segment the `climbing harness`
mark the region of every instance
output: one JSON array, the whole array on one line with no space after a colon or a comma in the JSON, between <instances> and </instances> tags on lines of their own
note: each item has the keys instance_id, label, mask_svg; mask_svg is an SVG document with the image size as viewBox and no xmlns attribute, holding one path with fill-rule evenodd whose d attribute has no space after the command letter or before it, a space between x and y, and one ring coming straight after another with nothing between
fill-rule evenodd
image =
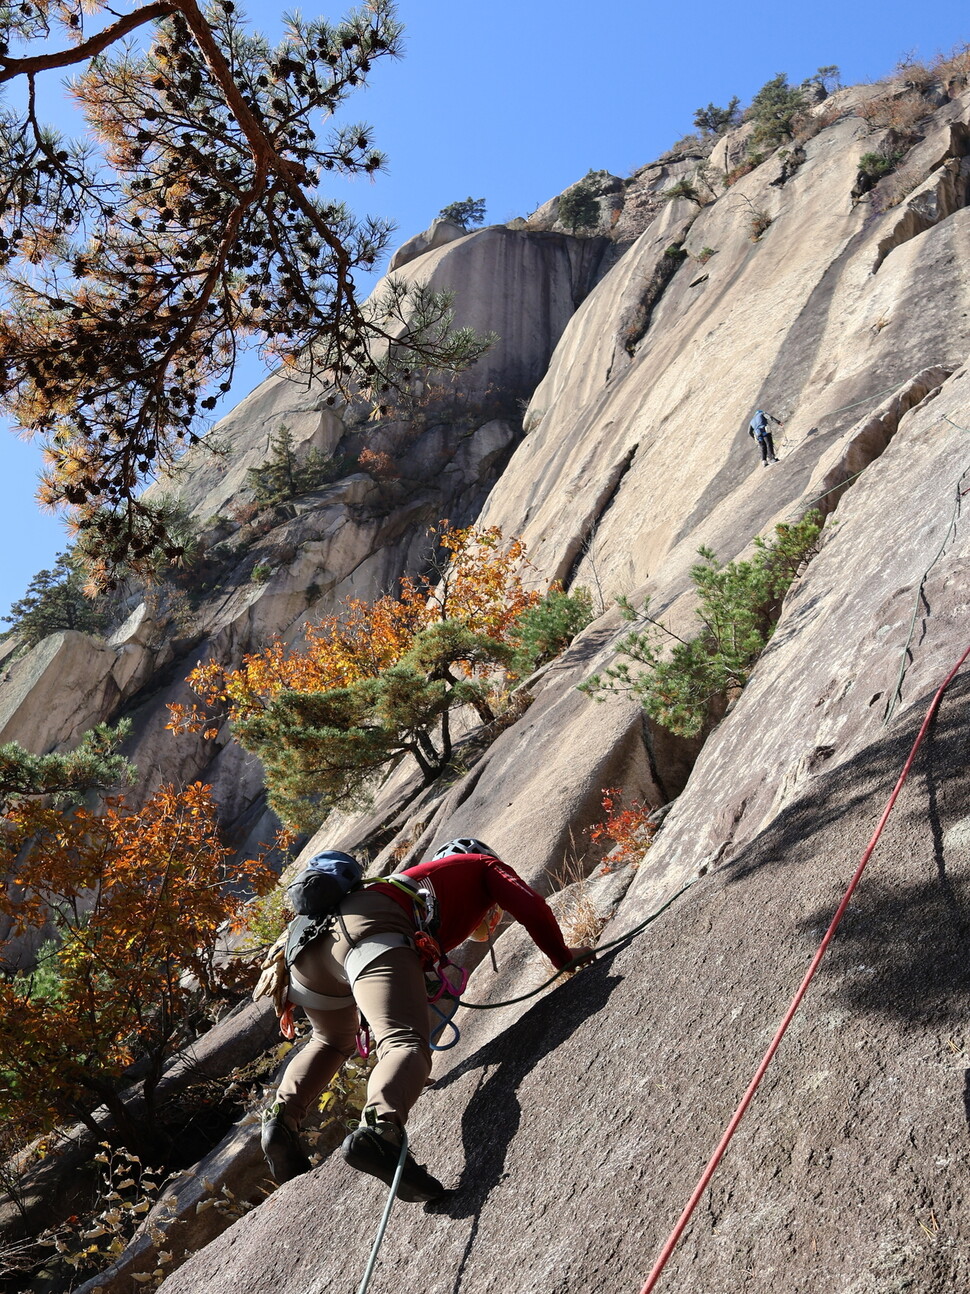
<instances>
[{"instance_id":1,"label":"climbing harness","mask_svg":"<svg viewBox=\"0 0 970 1294\"><path fill-rule=\"evenodd\" d=\"M393 874L379 879L371 884L390 885L404 893L412 902L416 928L435 936L440 925L437 897L430 881L425 878L420 881L415 880L403 874Z\"/></svg>"},{"instance_id":2,"label":"climbing harness","mask_svg":"<svg viewBox=\"0 0 970 1294\"><path fill-rule=\"evenodd\" d=\"M836 932L912 767L917 753L935 716L944 693L970 654L969 644L933 697L922 724L877 826L870 839L828 928L767 1050L681 1215L664 1245L640 1294L649 1294L653 1291L697 1204L703 1195L788 1028Z\"/></svg>"},{"instance_id":3,"label":"climbing harness","mask_svg":"<svg viewBox=\"0 0 970 1294\"><path fill-rule=\"evenodd\" d=\"M404 875L392 875L381 879L381 883L394 885L411 899L416 933L411 938L425 974L429 1006L433 1005L446 995L457 999L465 989L469 975L468 971L452 962L442 950L437 938L440 921L437 897L427 877L417 881Z\"/></svg>"},{"instance_id":4,"label":"climbing harness","mask_svg":"<svg viewBox=\"0 0 970 1294\"><path fill-rule=\"evenodd\" d=\"M408 1150L408 1140L406 1129L402 1126L402 1141L398 1161L389 1191L388 1197L366 1268L357 1294L365 1294L368 1289L380 1249L398 1191Z\"/></svg>"}]
</instances>

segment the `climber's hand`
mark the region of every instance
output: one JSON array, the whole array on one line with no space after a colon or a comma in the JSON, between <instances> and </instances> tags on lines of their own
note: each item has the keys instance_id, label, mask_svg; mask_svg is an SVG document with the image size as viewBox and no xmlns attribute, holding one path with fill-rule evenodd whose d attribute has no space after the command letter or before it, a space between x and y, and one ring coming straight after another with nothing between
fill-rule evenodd
<instances>
[{"instance_id":1,"label":"climber's hand","mask_svg":"<svg viewBox=\"0 0 970 1294\"><path fill-rule=\"evenodd\" d=\"M571 971L577 970L584 966L591 964L595 957L595 949L589 946L583 945L569 948L570 958L575 964L570 967Z\"/></svg>"}]
</instances>

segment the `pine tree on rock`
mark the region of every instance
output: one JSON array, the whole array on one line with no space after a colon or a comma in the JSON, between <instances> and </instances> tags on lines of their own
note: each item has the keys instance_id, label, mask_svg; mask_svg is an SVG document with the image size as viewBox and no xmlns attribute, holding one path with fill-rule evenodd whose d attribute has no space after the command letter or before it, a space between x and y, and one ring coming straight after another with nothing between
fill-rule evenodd
<instances>
[{"instance_id":1,"label":"pine tree on rock","mask_svg":"<svg viewBox=\"0 0 970 1294\"><path fill-rule=\"evenodd\" d=\"M521 645L519 618L544 598L523 586L524 546L495 529L444 529L436 538L444 557L426 579L402 578L400 592L371 602L349 599L318 625L308 627L305 644L293 648L278 640L231 670L212 660L194 670L188 679L204 707L172 705L171 729L217 736L226 717L235 737L263 761L270 803L287 825L314 828L328 808L361 803L375 777L400 757L413 758L426 785L443 772L452 756L451 711L469 705L484 723L492 720L495 698Z\"/></svg>"},{"instance_id":2,"label":"pine tree on rock","mask_svg":"<svg viewBox=\"0 0 970 1294\"><path fill-rule=\"evenodd\" d=\"M27 0L0 13L0 84L24 82L26 108L0 108L0 408L22 429L43 439L48 464L39 497L47 505L72 507L94 580L110 587L121 562L135 569L160 549L169 560L181 554L162 517L138 493L148 474L197 440L221 394L229 390L241 339L250 338L274 361L302 375L321 374L347 393L369 396L406 383L416 366L462 369L479 356L491 340L453 326L449 296L392 280L379 300L358 301L353 275L374 265L386 247L391 227L381 220L356 220L320 186L326 175L374 174L384 163L366 126L344 124L319 137L315 120L331 117L366 79L376 61L399 53L401 32L390 0L375 0L336 23L287 16L278 46L248 28L231 0L148 0L120 16L103 0ZM38 120L35 90L44 72L73 70L72 95L87 119L83 138L67 140Z\"/></svg>"}]
</instances>

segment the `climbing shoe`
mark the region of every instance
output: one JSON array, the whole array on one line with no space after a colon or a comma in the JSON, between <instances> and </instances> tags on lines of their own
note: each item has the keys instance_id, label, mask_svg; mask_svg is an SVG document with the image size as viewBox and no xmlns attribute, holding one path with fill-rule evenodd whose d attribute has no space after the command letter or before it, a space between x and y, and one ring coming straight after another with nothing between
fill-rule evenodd
<instances>
[{"instance_id":1,"label":"climbing shoe","mask_svg":"<svg viewBox=\"0 0 970 1294\"><path fill-rule=\"evenodd\" d=\"M311 1170L312 1165L301 1144L298 1132L286 1120L282 1105L277 1103L264 1112L261 1134L261 1148L272 1175L278 1184L282 1184Z\"/></svg>"},{"instance_id":2,"label":"climbing shoe","mask_svg":"<svg viewBox=\"0 0 970 1294\"><path fill-rule=\"evenodd\" d=\"M367 1110L361 1125L346 1137L341 1148L342 1157L352 1167L376 1177L389 1187L392 1183L401 1153L401 1130L396 1124L376 1120L373 1111ZM423 1203L438 1199L445 1193L444 1187L422 1167L407 1152L397 1196L404 1202Z\"/></svg>"}]
</instances>

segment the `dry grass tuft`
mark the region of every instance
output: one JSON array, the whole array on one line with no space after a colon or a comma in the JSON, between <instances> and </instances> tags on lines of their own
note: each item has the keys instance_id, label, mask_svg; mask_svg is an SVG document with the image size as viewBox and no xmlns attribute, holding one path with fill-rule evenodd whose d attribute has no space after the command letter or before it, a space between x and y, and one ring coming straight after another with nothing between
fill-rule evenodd
<instances>
[{"instance_id":1,"label":"dry grass tuft","mask_svg":"<svg viewBox=\"0 0 970 1294\"><path fill-rule=\"evenodd\" d=\"M858 116L873 130L891 128L905 134L911 134L931 115L933 108L915 89L900 95L889 93L869 99L860 104L856 110Z\"/></svg>"}]
</instances>

